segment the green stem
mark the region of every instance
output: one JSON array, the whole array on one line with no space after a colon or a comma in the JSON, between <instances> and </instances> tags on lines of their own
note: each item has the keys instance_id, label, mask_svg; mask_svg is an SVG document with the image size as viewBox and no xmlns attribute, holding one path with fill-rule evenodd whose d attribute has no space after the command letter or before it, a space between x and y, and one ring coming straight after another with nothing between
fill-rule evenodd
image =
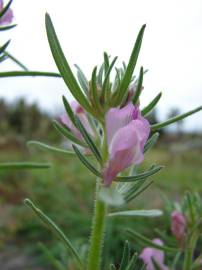
<instances>
[{"instance_id":1,"label":"green stem","mask_svg":"<svg viewBox=\"0 0 202 270\"><path fill-rule=\"evenodd\" d=\"M188 243L188 247L187 245L185 252L185 256L183 270L190 270L192 266L193 260L193 255L196 244L198 237L198 233L193 233L192 237L191 238Z\"/></svg>"},{"instance_id":2,"label":"green stem","mask_svg":"<svg viewBox=\"0 0 202 270\"><path fill-rule=\"evenodd\" d=\"M87 270L99 270L100 268L103 243L105 224L106 211L106 207L105 203L100 200L99 199L100 182L101 181L97 180L96 193L95 204L93 222L92 231L91 235L89 252Z\"/></svg>"}]
</instances>

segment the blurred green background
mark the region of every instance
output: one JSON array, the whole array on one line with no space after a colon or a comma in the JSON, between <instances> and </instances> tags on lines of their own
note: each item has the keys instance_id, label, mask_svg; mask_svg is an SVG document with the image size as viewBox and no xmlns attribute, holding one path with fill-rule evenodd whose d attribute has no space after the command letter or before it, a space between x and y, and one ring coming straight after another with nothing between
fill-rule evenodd
<instances>
[{"instance_id":1,"label":"blurred green background","mask_svg":"<svg viewBox=\"0 0 202 270\"><path fill-rule=\"evenodd\" d=\"M66 265L68 264L68 270L75 269L68 257L64 247L23 203L24 198L30 198L49 216L59 225L79 250L80 254L85 255L90 233L91 221L95 183L95 179L75 157L47 152L31 147L27 148L26 141L32 139L37 140L57 146L65 145L65 141L54 129L51 124L51 119L49 115L41 111L36 104L27 104L23 99L17 100L13 104L8 104L2 99L0 103L0 162L7 161L25 161L29 160L51 162L53 165L51 169L45 170L0 170L0 261L1 269L6 270L30 269L34 270L55 269L52 265L49 252ZM143 208L147 209L158 208L165 208L166 200L178 201L186 190L202 192L202 134L188 133L183 132L183 123L178 123L171 132L164 130L156 147L146 155L143 168L147 168L152 164L162 164L166 167L153 178L154 184L144 193L128 207L135 209ZM137 218L126 219L122 218L109 218L107 221L106 248L104 252L105 261L108 265L113 261L119 261L123 245L123 241L126 237L125 228L135 229L151 238L156 236L155 227L169 232L170 217L164 215L155 219ZM135 250L140 251L142 247L139 243L131 242L131 247ZM151 122L157 122L157 111L149 117ZM174 108L170 110L170 115L174 115L179 112ZM42 250L39 241L47 247L47 251Z\"/></svg>"}]
</instances>

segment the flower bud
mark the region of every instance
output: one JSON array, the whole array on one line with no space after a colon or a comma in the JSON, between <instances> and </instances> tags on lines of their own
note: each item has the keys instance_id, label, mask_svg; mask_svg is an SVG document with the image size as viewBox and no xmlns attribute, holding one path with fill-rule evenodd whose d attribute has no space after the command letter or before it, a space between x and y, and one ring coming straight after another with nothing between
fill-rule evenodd
<instances>
[{"instance_id":1,"label":"flower bud","mask_svg":"<svg viewBox=\"0 0 202 270\"><path fill-rule=\"evenodd\" d=\"M172 233L176 238L179 241L181 241L184 237L186 229L186 226L187 224L185 216L180 212L178 211L174 211L171 215L171 229Z\"/></svg>"}]
</instances>

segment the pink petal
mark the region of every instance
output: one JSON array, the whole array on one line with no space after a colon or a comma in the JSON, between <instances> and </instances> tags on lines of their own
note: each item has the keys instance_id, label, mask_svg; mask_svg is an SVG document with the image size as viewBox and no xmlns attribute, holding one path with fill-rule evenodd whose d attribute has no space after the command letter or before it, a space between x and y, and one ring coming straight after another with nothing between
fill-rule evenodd
<instances>
[{"instance_id":1,"label":"pink petal","mask_svg":"<svg viewBox=\"0 0 202 270\"><path fill-rule=\"evenodd\" d=\"M168 267L164 265L164 252L160 250L150 247L145 247L140 255L140 257L144 262L146 264L147 270L155 270L153 265L152 258L158 263L159 267L161 267L161 270L168 270ZM154 238L153 243L155 243L162 246L163 244L163 242L159 239L155 239Z\"/></svg>"},{"instance_id":2,"label":"pink petal","mask_svg":"<svg viewBox=\"0 0 202 270\"><path fill-rule=\"evenodd\" d=\"M110 145L109 150L109 161L103 173L105 186L109 186L118 173L122 171L127 168L133 164L138 164L142 162L144 157L141 148L141 144L142 140L141 135L138 130L139 120L133 120L126 126L120 129L114 136Z\"/></svg>"},{"instance_id":3,"label":"pink petal","mask_svg":"<svg viewBox=\"0 0 202 270\"><path fill-rule=\"evenodd\" d=\"M183 215L184 214L178 211L174 211L171 216L172 220L171 225L171 230L174 236L175 236L177 240L182 240L184 237L186 229L187 224L185 216Z\"/></svg>"},{"instance_id":4,"label":"pink petal","mask_svg":"<svg viewBox=\"0 0 202 270\"><path fill-rule=\"evenodd\" d=\"M12 22L14 15L13 16L13 11L10 9L6 10L8 11L3 15L4 16L0 18L0 25L8 24ZM2 9L1 7L0 9Z\"/></svg>"},{"instance_id":5,"label":"pink petal","mask_svg":"<svg viewBox=\"0 0 202 270\"><path fill-rule=\"evenodd\" d=\"M0 0L0 12L3 8L3 0Z\"/></svg>"},{"instance_id":6,"label":"pink petal","mask_svg":"<svg viewBox=\"0 0 202 270\"><path fill-rule=\"evenodd\" d=\"M128 104L128 105L120 109L116 108L113 108L108 111L106 115L106 127L107 135L108 145L110 145L112 139L115 133L121 128L127 125L131 120L135 119L134 117L136 113L136 119L138 115L138 107L136 107L131 103Z\"/></svg>"}]
</instances>

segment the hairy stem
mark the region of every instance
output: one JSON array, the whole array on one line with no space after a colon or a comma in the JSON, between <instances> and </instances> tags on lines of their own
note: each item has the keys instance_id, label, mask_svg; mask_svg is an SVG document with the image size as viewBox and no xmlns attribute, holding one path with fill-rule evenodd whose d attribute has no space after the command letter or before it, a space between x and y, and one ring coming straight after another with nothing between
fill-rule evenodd
<instances>
[{"instance_id":1,"label":"hairy stem","mask_svg":"<svg viewBox=\"0 0 202 270\"><path fill-rule=\"evenodd\" d=\"M106 207L105 203L100 200L99 199L99 194L100 184L99 180L97 180L96 193L93 222L92 229L89 252L87 270L98 270L100 269L101 259L102 250L104 234L105 223L106 211Z\"/></svg>"}]
</instances>

